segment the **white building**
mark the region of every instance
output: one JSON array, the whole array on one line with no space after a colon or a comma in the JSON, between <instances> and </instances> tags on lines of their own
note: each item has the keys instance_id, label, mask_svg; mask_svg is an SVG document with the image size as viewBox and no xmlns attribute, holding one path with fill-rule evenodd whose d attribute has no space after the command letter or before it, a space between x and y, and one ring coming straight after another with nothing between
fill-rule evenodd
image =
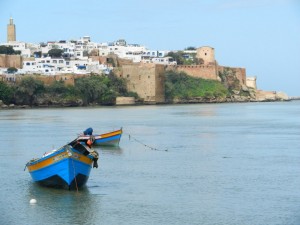
<instances>
[{"instance_id":1,"label":"white building","mask_svg":"<svg viewBox=\"0 0 300 225\"><path fill-rule=\"evenodd\" d=\"M29 57L31 56L31 52L29 48L27 48L27 44L25 42L11 41L10 42L1 44L0 45L9 46L14 47L12 48L16 51L20 51L21 52L21 56L25 57Z\"/></svg>"},{"instance_id":2,"label":"white building","mask_svg":"<svg viewBox=\"0 0 300 225\"><path fill-rule=\"evenodd\" d=\"M151 62L155 64L170 65L177 65L177 62L171 57L163 57L161 58L153 58L152 57Z\"/></svg>"}]
</instances>

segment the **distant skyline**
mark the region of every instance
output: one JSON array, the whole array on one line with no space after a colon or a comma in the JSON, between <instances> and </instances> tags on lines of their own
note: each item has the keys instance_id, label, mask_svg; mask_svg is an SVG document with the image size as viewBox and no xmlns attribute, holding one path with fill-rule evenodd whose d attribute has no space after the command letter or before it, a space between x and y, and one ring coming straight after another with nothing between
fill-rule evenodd
<instances>
[{"instance_id":1,"label":"distant skyline","mask_svg":"<svg viewBox=\"0 0 300 225\"><path fill-rule=\"evenodd\" d=\"M215 57L220 65L246 68L247 76L257 76L257 83L258 89L273 91L282 91L291 96L300 96L300 0L188 0L184 1L174 0L154 0L150 1L136 0L117 0L113 1L103 0L66 0L62 1L56 0L49 1L37 0L0 0L0 43L6 43L7 27L10 17L13 17L16 28L17 41L33 43L75 39L85 36L90 36L92 42L109 42L124 39L129 43L141 44L152 50L181 50L190 46L198 47L209 46L215 48Z\"/></svg>"}]
</instances>

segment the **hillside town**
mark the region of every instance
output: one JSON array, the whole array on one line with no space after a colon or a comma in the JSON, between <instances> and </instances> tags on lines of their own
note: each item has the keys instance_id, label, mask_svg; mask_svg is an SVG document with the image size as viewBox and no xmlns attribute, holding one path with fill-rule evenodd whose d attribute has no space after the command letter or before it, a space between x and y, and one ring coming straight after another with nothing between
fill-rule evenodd
<instances>
[{"instance_id":1,"label":"hillside town","mask_svg":"<svg viewBox=\"0 0 300 225\"><path fill-rule=\"evenodd\" d=\"M129 44L123 38L112 42L99 43L93 42L91 36L85 36L81 37L77 40L59 40L43 42L36 44L17 41L16 36L16 25L11 17L7 26L7 43L0 43L0 46L12 47L17 54L0 54L0 81L13 82L25 76L34 75L40 76L45 80L63 80L72 84L75 76L88 76L91 74L106 75L113 71L119 76L127 80L127 87L129 91L135 92L147 103L155 104L165 102L164 89L164 72L168 70L183 72L190 76L206 79L231 82L227 74L234 76L233 80L238 80L240 89L237 89L233 101L265 101L288 100L288 96L282 92L258 90L256 84L257 76L247 76L245 68L220 66L215 58L215 48L208 46L204 46L197 48L186 49L181 51L185 60L189 60L190 64L178 64L176 60L170 56L170 50L151 50L142 45L136 44ZM134 100L123 99L119 104L132 104ZM250 93L247 98L243 98L239 93L242 90Z\"/></svg>"}]
</instances>

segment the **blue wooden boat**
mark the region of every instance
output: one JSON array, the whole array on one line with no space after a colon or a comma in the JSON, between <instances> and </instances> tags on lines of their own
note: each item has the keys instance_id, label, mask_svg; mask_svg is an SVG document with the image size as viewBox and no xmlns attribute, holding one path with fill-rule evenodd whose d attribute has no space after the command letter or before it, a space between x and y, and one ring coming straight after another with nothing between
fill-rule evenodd
<instances>
[{"instance_id":1,"label":"blue wooden boat","mask_svg":"<svg viewBox=\"0 0 300 225\"><path fill-rule=\"evenodd\" d=\"M30 160L26 165L31 176L34 181L44 186L51 187L63 188L68 189L77 189L85 185L89 177L92 166L97 168L98 153L94 150L90 149L75 140L74 141L58 149L45 154L41 158Z\"/></svg>"},{"instance_id":2,"label":"blue wooden boat","mask_svg":"<svg viewBox=\"0 0 300 225\"><path fill-rule=\"evenodd\" d=\"M89 128L85 131L89 130L89 132L85 132L84 130L83 134L79 135L77 139L79 141L82 143L87 144L85 143L89 140L91 140L93 141L93 145L98 146L118 146L122 135L122 127L121 129L106 133L102 134L92 134L93 131L92 128Z\"/></svg>"}]
</instances>

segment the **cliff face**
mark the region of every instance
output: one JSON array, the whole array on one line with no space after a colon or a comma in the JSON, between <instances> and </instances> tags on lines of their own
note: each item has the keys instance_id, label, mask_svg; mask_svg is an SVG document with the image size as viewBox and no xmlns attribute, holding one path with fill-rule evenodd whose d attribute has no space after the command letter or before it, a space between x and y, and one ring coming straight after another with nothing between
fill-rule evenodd
<instances>
[{"instance_id":1,"label":"cliff face","mask_svg":"<svg viewBox=\"0 0 300 225\"><path fill-rule=\"evenodd\" d=\"M288 101L289 97L285 93L281 92L269 91L265 91L257 90L255 86L248 87L245 83L245 76L240 76L243 75L238 68L223 67L222 70L219 70L219 77L222 83L228 90L228 95L224 97L197 97L181 99L173 99L172 103L212 103L235 102L255 102L276 101Z\"/></svg>"}]
</instances>

